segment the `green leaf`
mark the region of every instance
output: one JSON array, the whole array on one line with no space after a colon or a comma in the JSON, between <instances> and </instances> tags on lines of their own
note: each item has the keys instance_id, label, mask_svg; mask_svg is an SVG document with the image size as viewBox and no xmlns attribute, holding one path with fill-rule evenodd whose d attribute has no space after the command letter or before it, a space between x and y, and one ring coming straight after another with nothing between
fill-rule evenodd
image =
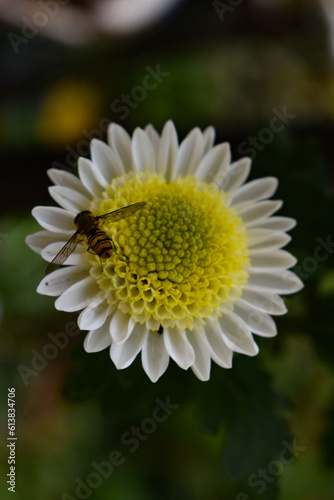
<instances>
[{"instance_id":1,"label":"green leaf","mask_svg":"<svg viewBox=\"0 0 334 500\"><path fill-rule=\"evenodd\" d=\"M201 412L203 421L207 429L216 433L220 425L224 426L225 440L221 456L224 469L239 490L241 500L243 492L246 500L248 495L252 498L258 492L263 500L274 500L278 493L278 482L276 477L268 473L268 480L260 479L261 470L267 470L269 465L276 460L280 453L288 436L285 426L279 414L279 408L282 404L280 397L272 390L270 375L259 366L259 358L250 358L236 355L233 370L227 371L215 366L211 377L212 383L207 385L201 395Z\"/></svg>"}]
</instances>

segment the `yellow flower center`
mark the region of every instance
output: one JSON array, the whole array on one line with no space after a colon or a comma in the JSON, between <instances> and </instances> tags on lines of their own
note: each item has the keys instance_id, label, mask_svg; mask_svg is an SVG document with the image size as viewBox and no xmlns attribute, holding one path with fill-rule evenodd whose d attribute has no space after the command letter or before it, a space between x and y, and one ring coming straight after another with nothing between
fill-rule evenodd
<instances>
[{"instance_id":1,"label":"yellow flower center","mask_svg":"<svg viewBox=\"0 0 334 500\"><path fill-rule=\"evenodd\" d=\"M157 330L161 327L174 327L191 329L205 324L208 319L215 320L221 315L220 306L233 307L233 302L239 297L248 278L247 270L249 266L246 227L231 208L227 208L228 194L220 191L213 185L202 182L190 176L167 183L161 176L147 172L125 174L113 180L100 199L94 199L90 208L94 214L99 215L136 202L146 201L146 205L133 216L115 223L106 223L101 227L113 241L118 250L102 266L98 258L88 254L92 266L91 273L105 293L106 301L131 316L136 322L145 323L149 330Z\"/></svg>"}]
</instances>

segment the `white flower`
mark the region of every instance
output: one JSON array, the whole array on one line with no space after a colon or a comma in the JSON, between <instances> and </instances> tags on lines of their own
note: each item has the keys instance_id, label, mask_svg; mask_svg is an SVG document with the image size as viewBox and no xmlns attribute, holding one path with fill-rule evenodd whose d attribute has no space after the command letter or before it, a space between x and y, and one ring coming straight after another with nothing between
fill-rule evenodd
<instances>
[{"instance_id":1,"label":"white flower","mask_svg":"<svg viewBox=\"0 0 334 500\"><path fill-rule=\"evenodd\" d=\"M287 309L280 296L298 291L303 285L297 276L287 269L295 265L296 259L282 248L291 240L285 232L295 226L295 219L273 215L282 205L282 201L267 201L277 188L277 178L268 177L246 183L252 162L247 157L231 164L229 143L213 146L214 130L211 126L203 132L195 127L179 145L174 124L170 121L164 126L161 137L150 124L144 129L136 128L131 139L121 126L111 123L108 133L108 145L98 140L91 142L91 160L79 158L79 178L66 171L51 169L48 174L56 186L50 187L50 194L61 207L35 207L32 213L45 230L27 237L27 244L47 261L51 260L76 230L74 218L80 211L89 210L97 216L136 202L146 202L145 206L131 217L115 223L105 222L101 228L114 243L117 251L107 259L101 259L90 249L86 241L81 242L65 262L65 266L44 277L37 289L39 293L58 297L55 303L57 310L79 311L78 324L82 330L88 330L84 345L86 352L96 352L110 346L110 357L119 370L128 367L140 351L144 370L152 381L156 381L166 370L170 357L183 369L191 368L200 380L209 380L211 359L224 368L231 368L233 351L252 356L259 352L252 334L270 337L277 334L275 323L270 315L283 315Z\"/></svg>"}]
</instances>

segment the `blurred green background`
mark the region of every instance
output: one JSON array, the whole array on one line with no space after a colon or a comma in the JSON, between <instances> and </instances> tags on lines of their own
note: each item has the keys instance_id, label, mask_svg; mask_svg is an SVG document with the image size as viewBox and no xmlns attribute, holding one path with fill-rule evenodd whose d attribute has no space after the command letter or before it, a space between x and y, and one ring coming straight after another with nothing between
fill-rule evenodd
<instances>
[{"instance_id":1,"label":"blurred green background","mask_svg":"<svg viewBox=\"0 0 334 500\"><path fill-rule=\"evenodd\" d=\"M106 8L107 2L66 2L37 30L24 23L43 23L40 2L22 1L0 6L1 113L0 118L1 172L0 266L1 392L1 498L13 498L7 490L7 388L16 388L16 499L72 500L78 498L133 500L169 499L198 500L331 500L334 496L334 377L333 306L334 290L333 237L334 155L334 56L331 37L334 21L328 0L224 1L188 0L170 3L170 9L146 21L130 28ZM83 352L84 333L73 334L66 347L55 348L50 336L66 331L77 316L55 311L53 298L38 295L35 290L44 273L45 263L24 244L25 236L40 229L30 213L33 206L54 204L48 194L46 170L53 165L72 170L79 155L88 156L88 138L105 136L106 124L113 120L129 130L151 123L160 131L167 119L174 119L181 140L192 127L216 126L217 141L230 141L234 160L248 153L254 157L251 178L275 175L280 181L277 197L285 200L281 213L299 220L288 248L299 260L296 271L306 284L303 291L285 300L290 313L277 319L279 334L275 339L258 338L260 353L255 359L235 354L233 370L224 370L213 363L211 381L203 383L171 362L168 371L153 385L141 369L140 357L126 371L116 371L106 350L93 355ZM273 133L269 126L274 115L285 109L290 117L281 131ZM148 72L161 70L155 89L143 87ZM166 412L159 410L160 423L152 418L167 400L174 406ZM321 241L330 245L317 253ZM132 2L132 15L141 2Z\"/></svg>"}]
</instances>

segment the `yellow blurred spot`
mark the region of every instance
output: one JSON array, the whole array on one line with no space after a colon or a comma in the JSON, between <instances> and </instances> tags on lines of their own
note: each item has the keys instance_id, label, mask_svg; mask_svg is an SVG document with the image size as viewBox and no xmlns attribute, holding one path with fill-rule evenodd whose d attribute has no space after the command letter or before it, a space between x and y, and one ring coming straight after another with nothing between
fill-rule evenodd
<instances>
[{"instance_id":1,"label":"yellow blurred spot","mask_svg":"<svg viewBox=\"0 0 334 500\"><path fill-rule=\"evenodd\" d=\"M82 139L82 133L84 129L89 130L97 121L99 115L100 101L98 94L98 90L90 84L72 80L65 80L57 83L46 95L42 104L36 127L36 134L39 141L50 146L62 146Z\"/></svg>"}]
</instances>

